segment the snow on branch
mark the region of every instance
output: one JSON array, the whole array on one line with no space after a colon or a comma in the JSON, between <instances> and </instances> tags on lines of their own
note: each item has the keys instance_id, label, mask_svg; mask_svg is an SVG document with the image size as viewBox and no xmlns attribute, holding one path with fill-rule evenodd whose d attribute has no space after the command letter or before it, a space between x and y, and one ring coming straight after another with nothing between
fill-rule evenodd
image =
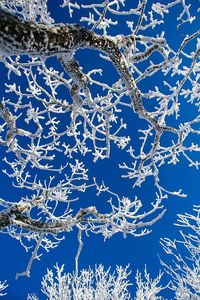
<instances>
[{"instance_id":1,"label":"snow on branch","mask_svg":"<svg viewBox=\"0 0 200 300\"><path fill-rule=\"evenodd\" d=\"M1 297L6 295L7 293L6 294L4 290L8 287L8 286L5 280L4 282L0 281L0 282L0 295Z\"/></svg>"},{"instance_id":2,"label":"snow on branch","mask_svg":"<svg viewBox=\"0 0 200 300\"><path fill-rule=\"evenodd\" d=\"M8 10L12 13L16 13L22 17L23 18L30 21L38 21L44 23L49 24L53 22L53 20L50 15L50 12L48 11L47 0L28 0L30 1L22 0L1 0L0 3L1 7Z\"/></svg>"},{"instance_id":3,"label":"snow on branch","mask_svg":"<svg viewBox=\"0 0 200 300\"><path fill-rule=\"evenodd\" d=\"M160 241L166 254L171 256L172 265L170 265L165 263L165 261L161 260L161 264L172 279L170 287L175 293L175 299L179 300L184 299L192 299L197 300L200 296L200 230L200 209L198 205L194 210L192 214L187 213L183 215L182 214L178 215L179 219L176 225L183 228L180 232L180 239L174 240L168 238L164 238Z\"/></svg>"},{"instance_id":4,"label":"snow on branch","mask_svg":"<svg viewBox=\"0 0 200 300\"><path fill-rule=\"evenodd\" d=\"M125 235L142 236L150 232L150 227L164 215L163 201L170 194L186 197L181 188L174 192L163 187L160 174L165 165L175 165L184 160L192 167L198 169L200 164L195 155L200 149L197 139L200 133L199 126L200 87L199 83L200 71L199 56L200 52L199 29L183 37L179 45L174 46L166 34L167 22L166 14L170 13L174 6L181 8L181 12L177 19L177 31L184 22L189 26L195 19L190 13L190 7L185 0L170 1L166 4L155 3L151 5L145 0L135 2L131 8L125 0L107 0L86 4L80 1L64 0L61 5L63 10L67 7L72 20L70 24L59 23L50 16L48 1L42 0L27 1L1 0L0 5L0 57L6 78L0 105L0 144L5 154L3 161L7 166L3 171L13 182L14 186L23 190L27 195L10 201L1 198L0 227L2 231L19 240L26 250L33 246L25 244L24 240L36 242L35 250L40 246L47 250L55 248L64 237L64 234L76 228L85 232L101 233L106 239L119 231ZM122 176L131 180L133 187L142 187L149 177L153 177L153 187L156 197L149 209L142 207L142 201L137 198L116 194L97 180L89 180L87 168L91 168L91 156L94 163L100 160L112 159L113 151L120 151ZM78 210L73 210L73 202L81 198L81 194L93 189L102 197L102 193L108 194L108 211L103 213L96 203L84 207L81 202ZM83 48L95 63L88 66L80 54ZM74 12L77 8L83 12L78 24L73 24ZM35 251L25 274L29 273L32 260L40 256ZM123 26L116 26L125 16L127 20ZM82 161L88 159L90 163L85 167ZM190 115L183 111L191 109Z\"/></svg>"},{"instance_id":5,"label":"snow on branch","mask_svg":"<svg viewBox=\"0 0 200 300\"><path fill-rule=\"evenodd\" d=\"M128 287L130 284L127 278L129 274L127 268L117 267L115 272L111 273L109 269L105 270L103 266L101 265L97 267L93 270L90 268L85 270L81 270L80 274L76 276L74 274L64 273L64 266L58 267L60 266L56 265L55 270L47 270L47 274L43 277L42 282L42 291L45 296L49 299L60 300L68 299L89 300L97 299L106 300L117 299L126 300L131 299ZM27 300L33 300L37 299L35 295L29 295Z\"/></svg>"},{"instance_id":6,"label":"snow on branch","mask_svg":"<svg viewBox=\"0 0 200 300\"><path fill-rule=\"evenodd\" d=\"M179 300L187 300L191 299L198 300L200 295L199 284L199 271L200 273L199 257L200 251L199 244L200 212L199 207L194 207L193 213L189 214L179 215L179 219L177 225L183 227L183 231L180 231L181 240L172 240L168 238L162 239L161 243L167 255L172 257L173 266L160 260L161 264L169 276L168 282L163 285L163 277L167 275L159 270L158 276L154 278L148 273L146 265L143 271L138 270L135 276L135 281L131 280L132 274L129 270L129 266L125 268L118 266L113 274L110 269L106 270L102 265L87 269L81 270L77 273L64 273L64 264L60 268L57 264L54 270L47 270L46 274L42 279L41 283L42 287L41 290L48 299L60 300L65 299L90 300L96 299L99 300L117 299L154 300L174 299ZM33 300L38 299L34 294L28 296L27 300ZM172 292L168 298L164 297L168 292ZM131 288L135 290L134 294L129 292Z\"/></svg>"}]
</instances>

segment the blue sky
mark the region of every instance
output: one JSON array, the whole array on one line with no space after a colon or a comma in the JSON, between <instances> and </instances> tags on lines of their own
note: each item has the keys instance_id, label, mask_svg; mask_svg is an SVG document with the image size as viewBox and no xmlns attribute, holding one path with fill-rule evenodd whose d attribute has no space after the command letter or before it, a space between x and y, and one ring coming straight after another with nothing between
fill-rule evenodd
<instances>
[{"instance_id":1,"label":"blue sky","mask_svg":"<svg viewBox=\"0 0 200 300\"><path fill-rule=\"evenodd\" d=\"M91 234L89 237L83 236L84 246L81 254L79 263L81 268L93 267L101 263L107 268L111 266L114 271L115 265L120 265L125 266L130 263L131 276L129 280L134 281L134 276L138 268L141 272L146 264L152 277L156 276L160 267L158 254L166 260L169 259L165 255L159 242L160 238L165 237L175 238L178 234L178 228L173 225L177 218L177 213L191 212L193 205L199 203L200 186L199 184L200 176L199 171L189 167L185 160L181 160L179 164L175 165L166 165L162 167L161 174L161 184L171 190L177 190L181 188L189 196L185 198L170 196L164 201L164 205L167 211L163 218L152 226L152 233L146 236L137 238L130 236L124 239L122 235L118 234L109 239L104 241L102 236ZM30 253L26 253L19 243L15 240L4 234L0 235L1 250L0 263L0 280L7 279L9 284L8 293L3 299L8 300L21 299L26 299L28 292L34 292L39 296L41 278L45 273L47 268L53 268L56 262L60 264L65 264L66 273L74 270L74 257L76 253L78 245L76 237L78 232L74 231L66 234L65 239L58 248L53 250L49 253L44 253L39 262L35 261L33 265L30 278L20 278L15 281L15 274L24 270L30 257ZM143 200L144 207L148 207L149 203L155 200L155 190L153 181L150 177L141 188L132 189L133 181L126 179L122 179L123 170L119 170L118 165L124 159L128 161L130 159L125 150L121 151L114 145L111 146L111 157L102 161L97 161L94 165L91 154L83 158L90 177L96 177L99 181L104 180L105 184L114 192L122 196L127 196L133 199L137 195ZM177 14L180 10L176 7L173 13L169 14L166 19L167 22L165 26L166 37L171 47L177 49L186 34L190 33L198 29L198 20L191 25L185 24L175 33L173 28L175 28ZM108 64L99 59L97 54L91 51L83 50L76 53L81 66L87 70L91 68L91 64L105 69L105 80L109 82L117 75L113 68L109 68ZM1 197L10 200L19 199L24 192L11 186L12 182L6 175L0 172L1 188ZM128 125L127 134L133 136L133 141L135 148L139 147L137 139L134 139L132 127L138 128L144 126L144 122L138 119L130 110L123 108L122 114L124 115ZM104 210L107 205L105 197L101 198L96 196L95 193L86 192L75 206L97 205L100 209ZM57 4L50 3L49 7L56 22L64 22L62 23L75 22L83 11L77 11L77 14L72 21L68 17L66 9L59 9ZM145 91L146 87L150 90L153 86L161 84L162 77L159 74L139 84L142 91ZM186 121L196 109L189 110L191 105L186 104L184 100L180 97L182 112L181 118ZM4 84L6 81L4 68L1 64L1 79L0 86L2 92L4 89ZM5 150L1 146L1 155L2 159L6 155ZM148 34L156 35L156 31L149 30ZM1 168L5 169L5 163L1 161ZM197 1L193 8L195 12L198 5ZM49 62L50 63L56 64L55 59ZM169 137L165 136L167 144ZM170 294L166 294L165 297L170 297ZM158 33L161 30L158 26ZM197 137L194 142L198 142ZM164 280L168 280L166 276Z\"/></svg>"}]
</instances>

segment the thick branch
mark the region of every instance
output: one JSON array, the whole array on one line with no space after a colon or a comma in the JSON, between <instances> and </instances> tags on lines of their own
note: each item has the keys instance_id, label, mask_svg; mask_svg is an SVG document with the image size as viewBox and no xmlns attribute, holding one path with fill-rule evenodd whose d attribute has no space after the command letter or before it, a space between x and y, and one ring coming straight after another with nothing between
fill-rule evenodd
<instances>
[{"instance_id":1,"label":"thick branch","mask_svg":"<svg viewBox=\"0 0 200 300\"><path fill-rule=\"evenodd\" d=\"M88 207L83 209L81 208L78 213L73 216L75 217L70 216L64 220L58 220L51 222L42 221L31 218L29 213L26 212L31 210L30 203L22 203L20 204L16 204L0 213L0 231L4 229L9 226L14 226L28 231L40 233L45 234L51 234L55 235L59 233L64 233L72 230L73 227L79 225L85 225L84 230L90 230L94 232L98 232L105 233L107 227L107 231L116 232L130 233L136 236L139 236L149 232L146 227L149 227L154 224L157 220L161 219L165 212L165 210L161 211L157 216L148 221L144 220L149 216L147 215L154 213L156 209L163 208L155 206L151 210L141 215L135 215L135 211L133 212L129 211L126 214L117 210L107 214L100 214L94 206ZM142 233L134 233L138 229L142 229Z\"/></svg>"},{"instance_id":2,"label":"thick branch","mask_svg":"<svg viewBox=\"0 0 200 300\"><path fill-rule=\"evenodd\" d=\"M88 31L78 25L62 25L64 24L50 26L50 25L39 24L32 22L28 22L21 19L7 12L0 8L0 49L2 54L7 55L19 55L23 54L43 56L48 56L55 55L60 53L64 53L71 52L87 44L88 38L90 35Z\"/></svg>"},{"instance_id":3,"label":"thick branch","mask_svg":"<svg viewBox=\"0 0 200 300\"><path fill-rule=\"evenodd\" d=\"M110 58L126 86L132 102L133 108L138 115L148 121L156 130L160 131L160 127L157 122L143 107L141 94L137 87L133 78L129 71L124 55L120 51L117 42L109 38L100 36L78 25L65 25L61 24L57 25L47 25L24 21L17 17L1 9L0 10L0 51L6 55L19 55L23 54L45 56L59 55L65 53L69 55L70 60L76 50L82 48L90 48L98 50L107 54ZM77 77L76 67L74 77Z\"/></svg>"},{"instance_id":4,"label":"thick branch","mask_svg":"<svg viewBox=\"0 0 200 300\"><path fill-rule=\"evenodd\" d=\"M10 208L0 212L0 231L4 229L9 226L13 226L34 232L39 232L57 234L55 233L67 231L67 228L71 226L70 225L69 222L65 221L53 222L50 223L46 222L41 222L43 221L33 219L27 215L24 211L26 210L26 206L18 204L19 205L14 205Z\"/></svg>"}]
</instances>

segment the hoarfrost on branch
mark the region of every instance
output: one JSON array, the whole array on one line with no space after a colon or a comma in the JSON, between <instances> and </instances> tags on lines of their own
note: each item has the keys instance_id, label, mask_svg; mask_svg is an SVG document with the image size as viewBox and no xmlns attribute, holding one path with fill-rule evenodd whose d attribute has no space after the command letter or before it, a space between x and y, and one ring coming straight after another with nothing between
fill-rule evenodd
<instances>
[{"instance_id":1,"label":"hoarfrost on branch","mask_svg":"<svg viewBox=\"0 0 200 300\"><path fill-rule=\"evenodd\" d=\"M86 300L101 300L122 299L126 300L130 299L139 300L165 300L169 299L182 300L198 300L200 296L200 260L199 255L200 211L200 207L194 207L194 211L190 214L179 215L177 226L184 228L179 232L180 240L178 241L165 238L160 241L167 256L172 256L172 265L167 264L161 260L161 265L164 266L165 271L159 273L157 277L153 279L148 272L146 265L142 273L138 271L135 276L135 281L132 280L134 274L129 271L129 267L123 268L118 266L113 274L110 269L106 270L100 265L94 269L82 270L79 275L75 274L63 273L64 266L59 267L55 265L56 275L53 270L48 270L41 282L43 294L49 299L60 300L69 299ZM164 292L171 290L173 295L167 298L163 297ZM130 290L131 286L134 286L135 292L135 298L131 297ZM34 300L39 299L33 294L28 296L27 300ZM167 284L163 285L163 277L167 277L169 275Z\"/></svg>"},{"instance_id":2,"label":"hoarfrost on branch","mask_svg":"<svg viewBox=\"0 0 200 300\"><path fill-rule=\"evenodd\" d=\"M189 165L198 169L200 163L194 159L193 152L199 152L200 148L195 139L199 134L199 107L200 91L199 76L200 66L199 57L200 49L199 30L185 36L177 49L173 49L165 36L165 24L167 17L176 6L181 10L177 18L177 31L185 22L189 25L196 19L190 12L190 7L185 0L171 1L167 4L153 3L152 7L146 0L136 1L131 8L125 0L108 0L87 4L80 1L65 0L62 4L63 10L67 8L71 19L70 24L56 23L48 9L48 1L42 0L29 1L19 0L1 0L0 5L0 45L1 61L4 66L6 79L0 106L0 144L6 151L4 161L7 166L4 171L13 181L14 186L23 190L26 194L18 200L1 199L0 229L18 240L28 250L32 245L26 243L35 240L35 249L26 270L22 275L29 275L32 261L40 256L38 252L40 247L49 250L56 247L64 237L65 233L77 228L79 232L87 232L101 233L106 239L119 231L124 235L142 236L150 232L150 226L164 215L163 200L170 194L186 197L181 190L171 191L164 187L160 179L160 170L166 164L174 165L184 158ZM142 186L148 177L153 177L156 193L156 197L151 206L146 212L142 207L142 201L134 196L118 195L99 180L89 178L87 168L81 160L93 158L94 163L100 160L112 158L112 151L118 147L122 152L122 158L126 153L130 162L122 161L119 166L123 172L122 176L131 180L133 187ZM73 202L81 198L81 194L95 189L97 196L107 195L109 209L107 213L102 213L95 205L73 210ZM95 56L99 62L109 66L109 70L113 75L113 80L104 81L106 71L100 68L86 67L78 57L81 48ZM182 100L195 111L189 116L182 115ZM73 23L75 12L80 8L83 13L77 25ZM155 87L149 83L158 74L162 79ZM49 172L49 179L40 177L41 172ZM126 15L126 22L119 27L119 21L123 20ZM170 136L166 145L165 135Z\"/></svg>"}]
</instances>

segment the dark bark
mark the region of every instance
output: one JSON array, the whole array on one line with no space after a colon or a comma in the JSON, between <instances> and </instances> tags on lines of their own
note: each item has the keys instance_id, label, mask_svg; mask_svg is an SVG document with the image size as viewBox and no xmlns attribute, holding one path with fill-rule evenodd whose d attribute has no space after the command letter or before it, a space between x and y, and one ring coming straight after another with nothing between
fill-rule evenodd
<instances>
[{"instance_id":1,"label":"dark bark","mask_svg":"<svg viewBox=\"0 0 200 300\"><path fill-rule=\"evenodd\" d=\"M0 215L0 231L7 227L11 224L11 216L9 212L1 212Z\"/></svg>"},{"instance_id":2,"label":"dark bark","mask_svg":"<svg viewBox=\"0 0 200 300\"><path fill-rule=\"evenodd\" d=\"M57 54L70 52L79 48L86 45L90 34L86 29L77 25L63 25L65 24L51 25L39 24L32 22L28 22L0 8L0 48L2 53L6 55L17 55L24 54L44 56L48 56Z\"/></svg>"},{"instance_id":3,"label":"dark bark","mask_svg":"<svg viewBox=\"0 0 200 300\"><path fill-rule=\"evenodd\" d=\"M17 228L21 228L28 231L41 233L48 234L55 234L63 232L63 233L71 230L73 225L74 226L79 223L88 223L91 218L89 217L93 216L96 218L96 222L99 222L101 220L104 222L108 222L108 215L105 215L98 213L95 207L89 207L84 209L80 209L78 213L74 216L73 221L70 217L69 220L62 221L62 220L54 222L47 222L31 218L29 214L26 214L25 209L26 205L15 204L11 207L0 212L0 232L6 228L10 226L14 226ZM94 221L95 223L95 218Z\"/></svg>"},{"instance_id":4,"label":"dark bark","mask_svg":"<svg viewBox=\"0 0 200 300\"><path fill-rule=\"evenodd\" d=\"M26 54L31 55L46 56L57 55L67 53L72 53L78 49L83 48L90 48L97 49L109 55L121 55L116 44L109 38L98 35L77 24L67 24L47 25L26 21L0 8L0 51L6 55L19 55Z\"/></svg>"},{"instance_id":5,"label":"dark bark","mask_svg":"<svg viewBox=\"0 0 200 300\"><path fill-rule=\"evenodd\" d=\"M41 232L41 231L45 233L57 233L63 231L65 231L67 227L67 222L43 222L39 220L35 220L26 215L21 209L20 205L13 205L12 207L0 212L0 232L4 229L9 226L13 226L34 232Z\"/></svg>"},{"instance_id":6,"label":"dark bark","mask_svg":"<svg viewBox=\"0 0 200 300\"><path fill-rule=\"evenodd\" d=\"M20 217L21 213L17 208L17 206L13 205L13 206L9 208L4 210L5 211L0 212L0 231L1 231L7 227L11 225L12 225L12 220L17 218Z\"/></svg>"},{"instance_id":7,"label":"dark bark","mask_svg":"<svg viewBox=\"0 0 200 300\"><path fill-rule=\"evenodd\" d=\"M116 68L119 74L129 90L131 90L134 99L133 103L136 112L142 109L141 103L141 99L135 97L136 93L135 92L136 86L132 77L129 73L128 67L125 60L116 43L111 39L96 34L78 25L66 25L62 24L54 25L47 25L30 22L25 21L1 9L0 10L0 51L6 55L20 55L24 54L49 57L47 56L57 55L59 59L61 54L73 54L77 49L84 48L89 48L98 50L107 54Z\"/></svg>"},{"instance_id":8,"label":"dark bark","mask_svg":"<svg viewBox=\"0 0 200 300\"><path fill-rule=\"evenodd\" d=\"M158 124L157 120L150 115L144 108L143 106L141 93L137 87L133 78L130 72L124 56L117 44L113 39L96 34L79 25L67 25L63 24L51 25L47 25L24 21L18 17L11 14L0 8L0 52L6 55L20 55L25 54L35 56L46 57L56 55L60 59L62 55L65 55L65 59L71 59L75 51L81 48L88 48L98 50L107 54L127 88L134 111L142 118L146 119L155 129L155 130L160 132L166 130ZM86 90L83 76L81 76L79 71L79 83L82 88ZM73 74L70 74L70 76L77 78L76 69Z\"/></svg>"}]
</instances>

